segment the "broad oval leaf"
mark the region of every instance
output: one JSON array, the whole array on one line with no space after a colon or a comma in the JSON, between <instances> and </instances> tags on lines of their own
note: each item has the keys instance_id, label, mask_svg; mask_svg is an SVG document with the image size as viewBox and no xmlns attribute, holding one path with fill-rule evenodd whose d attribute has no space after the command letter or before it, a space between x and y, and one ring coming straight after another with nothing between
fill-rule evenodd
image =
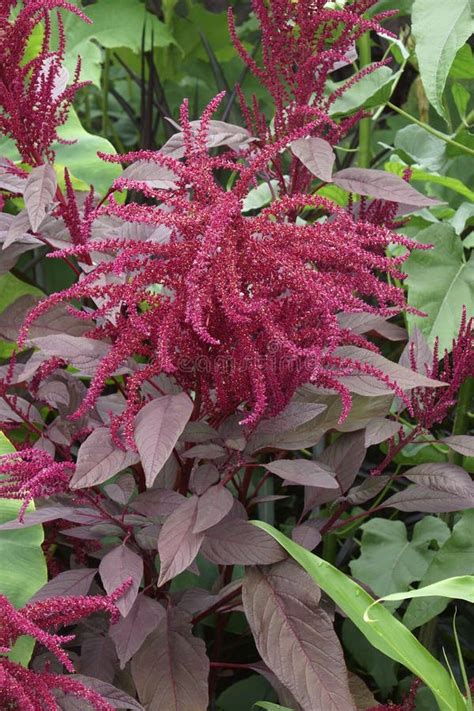
<instances>
[{"instance_id":1,"label":"broad oval leaf","mask_svg":"<svg viewBox=\"0 0 474 711\"><path fill-rule=\"evenodd\" d=\"M50 164L45 164L32 169L27 179L24 189L24 198L25 204L32 230L36 232L46 215L46 210L53 201L56 190L56 176L54 168Z\"/></svg>"},{"instance_id":2,"label":"broad oval leaf","mask_svg":"<svg viewBox=\"0 0 474 711\"><path fill-rule=\"evenodd\" d=\"M157 626L165 613L165 609L155 600L143 594L139 594L127 616L121 619L115 624L111 625L109 634L115 645L122 670L127 663L140 648L147 637Z\"/></svg>"},{"instance_id":3,"label":"broad oval leaf","mask_svg":"<svg viewBox=\"0 0 474 711\"><path fill-rule=\"evenodd\" d=\"M80 568L77 569L67 570L60 573L38 590L29 602L37 602L49 598L68 596L74 595L79 596L83 596L87 595L98 569Z\"/></svg>"},{"instance_id":4,"label":"broad oval leaf","mask_svg":"<svg viewBox=\"0 0 474 711\"><path fill-rule=\"evenodd\" d=\"M453 450L467 457L474 457L474 436L462 435L453 435L440 440L445 444L446 444Z\"/></svg>"},{"instance_id":5,"label":"broad oval leaf","mask_svg":"<svg viewBox=\"0 0 474 711\"><path fill-rule=\"evenodd\" d=\"M250 568L246 570L243 584L242 595L245 612L254 636L257 648L263 660L292 694L305 711L356 711L349 689L347 674L342 650L328 615L319 605L319 597L317 589L306 574L291 561L285 561L268 568Z\"/></svg>"},{"instance_id":6,"label":"broad oval leaf","mask_svg":"<svg viewBox=\"0 0 474 711\"><path fill-rule=\"evenodd\" d=\"M327 489L338 489L339 485L335 476L335 472L328 466L319 462L303 459L283 459L262 465L269 471L286 480L286 483L295 484L300 484L308 486L315 486Z\"/></svg>"},{"instance_id":7,"label":"broad oval leaf","mask_svg":"<svg viewBox=\"0 0 474 711\"><path fill-rule=\"evenodd\" d=\"M194 533L200 533L210 528L218 523L228 514L232 507L234 499L230 491L223 486L218 484L209 488L200 496L198 501L196 519L193 530Z\"/></svg>"},{"instance_id":8,"label":"broad oval leaf","mask_svg":"<svg viewBox=\"0 0 474 711\"><path fill-rule=\"evenodd\" d=\"M393 507L400 511L409 512L438 513L456 512L474 507L474 493L465 496L461 496L445 491L432 489L425 486L413 484L402 491L395 494L384 502L383 507Z\"/></svg>"},{"instance_id":9,"label":"broad oval leaf","mask_svg":"<svg viewBox=\"0 0 474 711\"><path fill-rule=\"evenodd\" d=\"M186 569L193 561L199 551L204 535L204 531L194 532L197 519L199 499L196 495L184 500L184 501L166 520L160 532L158 543L158 550L161 565L158 585L162 585Z\"/></svg>"},{"instance_id":10,"label":"broad oval leaf","mask_svg":"<svg viewBox=\"0 0 474 711\"><path fill-rule=\"evenodd\" d=\"M332 182L332 171L335 160L335 154L330 144L323 139L315 137L307 137L292 142L291 149L293 153L313 175L326 182Z\"/></svg>"},{"instance_id":11,"label":"broad oval leaf","mask_svg":"<svg viewBox=\"0 0 474 711\"><path fill-rule=\"evenodd\" d=\"M151 487L160 471L171 453L192 414L193 404L190 398L184 392L176 395L168 395L151 401L141 409L135 420L135 440L145 473L147 486Z\"/></svg>"},{"instance_id":12,"label":"broad oval leaf","mask_svg":"<svg viewBox=\"0 0 474 711\"><path fill-rule=\"evenodd\" d=\"M84 488L93 486L103 483L124 469L138 462L139 458L136 453L123 451L112 441L109 428L101 427L94 430L79 448L75 472L70 483L71 488Z\"/></svg>"},{"instance_id":13,"label":"broad oval leaf","mask_svg":"<svg viewBox=\"0 0 474 711\"><path fill-rule=\"evenodd\" d=\"M141 557L127 546L123 544L113 549L103 557L99 566L99 573L106 592L110 594L118 588L123 583L131 578L132 582L127 591L116 601L116 605L120 611L123 617L126 617L133 605L137 596L143 573L143 561Z\"/></svg>"},{"instance_id":14,"label":"broad oval leaf","mask_svg":"<svg viewBox=\"0 0 474 711\"><path fill-rule=\"evenodd\" d=\"M255 536L256 529L247 520L232 518L223 521L206 532L201 552L211 562L222 565L238 564L243 565L270 564L281 560L286 556L278 545L268 536L259 530Z\"/></svg>"},{"instance_id":15,"label":"broad oval leaf","mask_svg":"<svg viewBox=\"0 0 474 711\"><path fill-rule=\"evenodd\" d=\"M337 172L333 176L334 183L348 192L354 193L410 206L416 209L438 205L439 201L425 196L412 187L400 177L394 174L374 169L356 168L348 168Z\"/></svg>"},{"instance_id":16,"label":"broad oval leaf","mask_svg":"<svg viewBox=\"0 0 474 711\"><path fill-rule=\"evenodd\" d=\"M208 707L208 683L209 663L203 641L193 636L191 622L187 613L170 606L165 612L162 620L154 631L147 638L138 653L133 657L131 669L140 700L148 711L206 711Z\"/></svg>"},{"instance_id":17,"label":"broad oval leaf","mask_svg":"<svg viewBox=\"0 0 474 711\"><path fill-rule=\"evenodd\" d=\"M69 677L83 684L102 696L105 701L114 709L137 711L145 711L145 709L134 699L122 690L115 687L111 684L96 678L87 676L80 674L75 674ZM75 695L58 693L58 703L61 709L65 711L85 711L93 710L89 705L85 706L84 699Z\"/></svg>"}]
</instances>

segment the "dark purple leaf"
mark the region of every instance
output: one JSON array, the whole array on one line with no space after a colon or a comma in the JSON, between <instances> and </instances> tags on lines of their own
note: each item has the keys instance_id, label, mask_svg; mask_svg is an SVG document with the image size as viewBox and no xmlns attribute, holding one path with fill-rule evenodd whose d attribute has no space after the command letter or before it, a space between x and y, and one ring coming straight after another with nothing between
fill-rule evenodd
<instances>
[{"instance_id":1,"label":"dark purple leaf","mask_svg":"<svg viewBox=\"0 0 474 711\"><path fill-rule=\"evenodd\" d=\"M184 496L172 490L162 489L154 489L156 490L147 491L140 494L130 503L130 508L148 517L152 518L170 515L186 500Z\"/></svg>"},{"instance_id":2,"label":"dark purple leaf","mask_svg":"<svg viewBox=\"0 0 474 711\"><path fill-rule=\"evenodd\" d=\"M203 641L193 636L190 619L186 613L170 606L158 626L147 638L141 648L132 660L131 670L140 700L148 711L208 711L208 685L209 663Z\"/></svg>"},{"instance_id":3,"label":"dark purple leaf","mask_svg":"<svg viewBox=\"0 0 474 711\"><path fill-rule=\"evenodd\" d=\"M198 499L196 520L194 525L193 532L198 533L203 532L220 522L229 512L233 505L233 497L230 490L219 484L208 489Z\"/></svg>"},{"instance_id":4,"label":"dark purple leaf","mask_svg":"<svg viewBox=\"0 0 474 711\"><path fill-rule=\"evenodd\" d=\"M193 421L188 423L179 439L185 442L196 443L203 443L218 437L218 432L207 423L204 421Z\"/></svg>"},{"instance_id":5,"label":"dark purple leaf","mask_svg":"<svg viewBox=\"0 0 474 711\"><path fill-rule=\"evenodd\" d=\"M133 711L146 711L136 700L121 690L116 688L110 684L101 680L80 674L76 674L70 677L76 680L98 693L115 709L125 709ZM60 692L58 695L58 702L61 708L65 711L88 711L93 709L83 699L76 696L66 695Z\"/></svg>"},{"instance_id":6,"label":"dark purple leaf","mask_svg":"<svg viewBox=\"0 0 474 711\"><path fill-rule=\"evenodd\" d=\"M305 137L292 142L291 147L292 152L312 174L326 182L332 182L332 172L335 159L335 154L330 144L326 141L320 138L312 137Z\"/></svg>"},{"instance_id":7,"label":"dark purple leaf","mask_svg":"<svg viewBox=\"0 0 474 711\"><path fill-rule=\"evenodd\" d=\"M83 596L88 594L93 579L97 572L97 569L81 568L64 571L60 573L47 583L31 598L29 602L35 602L49 598L76 595Z\"/></svg>"},{"instance_id":8,"label":"dark purple leaf","mask_svg":"<svg viewBox=\"0 0 474 711\"><path fill-rule=\"evenodd\" d=\"M135 601L129 613L126 618L122 618L115 624L111 625L109 634L115 645L121 668L123 669L127 663L140 648L147 637L155 629L165 613L165 609L155 600L145 595L140 594Z\"/></svg>"},{"instance_id":9,"label":"dark purple leaf","mask_svg":"<svg viewBox=\"0 0 474 711\"><path fill-rule=\"evenodd\" d=\"M211 463L206 463L195 468L192 472L190 482L190 488L192 492L198 495L202 495L211 485L219 481L219 472L216 466Z\"/></svg>"},{"instance_id":10,"label":"dark purple leaf","mask_svg":"<svg viewBox=\"0 0 474 711\"><path fill-rule=\"evenodd\" d=\"M208 126L207 147L212 148L224 145L236 149L249 143L253 139L248 131L239 126L216 120L210 120ZM184 142L182 131L173 135L160 149L161 152L178 160L185 155ZM196 133L200 127L200 121L191 121L190 125L193 132Z\"/></svg>"},{"instance_id":11,"label":"dark purple leaf","mask_svg":"<svg viewBox=\"0 0 474 711\"><path fill-rule=\"evenodd\" d=\"M160 471L173 450L192 413L193 404L190 398L183 392L176 395L169 395L153 400L143 407L137 416L135 422L135 439L145 473L147 486L151 487Z\"/></svg>"},{"instance_id":12,"label":"dark purple leaf","mask_svg":"<svg viewBox=\"0 0 474 711\"><path fill-rule=\"evenodd\" d=\"M26 181L24 189L24 197L25 205L33 231L37 231L46 214L47 209L53 201L56 190L56 176L54 168L48 164L44 164L32 169Z\"/></svg>"},{"instance_id":13,"label":"dark purple leaf","mask_svg":"<svg viewBox=\"0 0 474 711\"><path fill-rule=\"evenodd\" d=\"M4 190L16 194L22 194L24 190L26 182L26 176L24 177L13 172L12 171L12 167L14 171L17 166L8 159L0 156L0 190Z\"/></svg>"},{"instance_id":14,"label":"dark purple leaf","mask_svg":"<svg viewBox=\"0 0 474 711\"><path fill-rule=\"evenodd\" d=\"M248 443L248 451L253 452L268 447L280 447L283 449L300 449L300 439L302 438L297 436L297 429L310 423L306 428L310 430L312 421L327 409L327 405L323 403L292 401L283 412L271 419L261 421L253 433ZM297 440L295 446L291 446L293 437Z\"/></svg>"},{"instance_id":15,"label":"dark purple leaf","mask_svg":"<svg viewBox=\"0 0 474 711\"><path fill-rule=\"evenodd\" d=\"M118 668L118 659L114 644L111 638L105 634L95 633L87 633L82 635L81 642L81 654L78 667L78 671L83 674L91 676L108 683L112 683Z\"/></svg>"},{"instance_id":16,"label":"dark purple leaf","mask_svg":"<svg viewBox=\"0 0 474 711\"><path fill-rule=\"evenodd\" d=\"M350 489L347 495L347 500L353 505L360 505L370 500L381 492L390 480L392 478L387 475L382 475L378 476L368 476L361 485Z\"/></svg>"},{"instance_id":17,"label":"dark purple leaf","mask_svg":"<svg viewBox=\"0 0 474 711\"><path fill-rule=\"evenodd\" d=\"M125 473L116 479L117 480L105 486L104 489L110 499L122 505L127 504L132 496L136 488L136 483L132 474Z\"/></svg>"},{"instance_id":18,"label":"dark purple leaf","mask_svg":"<svg viewBox=\"0 0 474 711\"><path fill-rule=\"evenodd\" d=\"M258 567L247 569L244 578L242 595L245 612L254 636L257 648L262 658L279 680L293 695L304 711L356 711L349 689L347 674L343 653L329 617L319 606L319 590L306 573L292 561L285 561L269 568Z\"/></svg>"},{"instance_id":19,"label":"dark purple leaf","mask_svg":"<svg viewBox=\"0 0 474 711\"><path fill-rule=\"evenodd\" d=\"M461 467L451 463L436 462L421 464L405 472L404 476L414 483L437 491L446 492L461 497L467 497L474 496L474 483L468 473Z\"/></svg>"},{"instance_id":20,"label":"dark purple leaf","mask_svg":"<svg viewBox=\"0 0 474 711\"><path fill-rule=\"evenodd\" d=\"M34 321L29 330L29 338L32 339L37 337L68 334L75 336L81 336L88 330L89 325L67 313L63 305L57 305L50 308L47 313L41 315ZM21 324L27 314L37 302L37 298L28 294L16 300L0 314L0 335L4 340L16 341Z\"/></svg>"},{"instance_id":21,"label":"dark purple leaf","mask_svg":"<svg viewBox=\"0 0 474 711\"><path fill-rule=\"evenodd\" d=\"M412 206L417 209L438 205L439 201L425 196L416 190L400 177L394 174L374 169L354 168L348 168L337 172L333 176L334 183L348 192L371 196L375 198Z\"/></svg>"},{"instance_id":22,"label":"dark purple leaf","mask_svg":"<svg viewBox=\"0 0 474 711\"><path fill-rule=\"evenodd\" d=\"M31 244L33 239L37 246L41 246L40 242L32 236L27 234L28 230L31 229L30 219L27 210L23 210L14 216L10 223L7 233L2 245L2 251L5 251L16 242Z\"/></svg>"},{"instance_id":23,"label":"dark purple leaf","mask_svg":"<svg viewBox=\"0 0 474 711\"><path fill-rule=\"evenodd\" d=\"M112 441L109 428L101 427L94 430L87 438L79 448L76 469L70 483L71 488L85 488L98 485L109 479L124 469L138 462L140 457L134 452L126 452L122 450Z\"/></svg>"},{"instance_id":24,"label":"dark purple leaf","mask_svg":"<svg viewBox=\"0 0 474 711\"><path fill-rule=\"evenodd\" d=\"M120 181L124 180L143 183L149 188L169 190L177 187L177 176L169 169L154 162L150 161L141 160L131 164L124 170L119 179Z\"/></svg>"},{"instance_id":25,"label":"dark purple leaf","mask_svg":"<svg viewBox=\"0 0 474 711\"><path fill-rule=\"evenodd\" d=\"M379 316L370 313L348 312L343 312L336 315L341 327L349 329L354 333L364 334L372 331L389 340L398 341L403 341L407 339L407 331L399 326Z\"/></svg>"},{"instance_id":26,"label":"dark purple leaf","mask_svg":"<svg viewBox=\"0 0 474 711\"><path fill-rule=\"evenodd\" d=\"M58 334L32 338L35 345L44 353L49 356L59 356L69 362L84 375L89 376L93 376L101 360L109 353L111 346L106 343L94 339L83 337L72 336L65 334ZM124 372L120 370L116 372Z\"/></svg>"},{"instance_id":27,"label":"dark purple leaf","mask_svg":"<svg viewBox=\"0 0 474 711\"><path fill-rule=\"evenodd\" d=\"M21 524L17 519L0 524L0 530L11 530L25 528L59 519L63 519L75 522L79 522L88 523L92 521L96 522L101 520L100 516L90 509L83 509L58 505L54 505L40 508L36 510L26 513Z\"/></svg>"},{"instance_id":28,"label":"dark purple leaf","mask_svg":"<svg viewBox=\"0 0 474 711\"><path fill-rule=\"evenodd\" d=\"M342 435L330 445L326 449L318 460L336 473L336 478L339 485L338 492L325 490L319 487L305 487L305 512L310 511L314 506L329 502L338 497L334 494L342 495L350 488L358 473L365 457L366 449L364 445L364 432L360 431Z\"/></svg>"},{"instance_id":29,"label":"dark purple leaf","mask_svg":"<svg viewBox=\"0 0 474 711\"><path fill-rule=\"evenodd\" d=\"M247 442L247 438L246 433L241 424L242 416L238 413L237 413L226 418L219 427L219 435L223 442L226 448L238 451L242 451L245 449Z\"/></svg>"},{"instance_id":30,"label":"dark purple leaf","mask_svg":"<svg viewBox=\"0 0 474 711\"><path fill-rule=\"evenodd\" d=\"M413 484L402 491L394 495L384 502L383 507L392 507L405 512L441 513L454 512L474 507L474 494L461 497L445 491L431 489L425 486Z\"/></svg>"},{"instance_id":31,"label":"dark purple leaf","mask_svg":"<svg viewBox=\"0 0 474 711\"><path fill-rule=\"evenodd\" d=\"M284 559L286 555L282 548L270 536L247 521L240 518L227 518L206 532L201 552L209 561L221 565L236 565L270 564Z\"/></svg>"},{"instance_id":32,"label":"dark purple leaf","mask_svg":"<svg viewBox=\"0 0 474 711\"><path fill-rule=\"evenodd\" d=\"M365 431L365 447L367 447L378 444L396 435L400 428L400 424L393 420L389 420L385 418L373 418L367 425Z\"/></svg>"},{"instance_id":33,"label":"dark purple leaf","mask_svg":"<svg viewBox=\"0 0 474 711\"><path fill-rule=\"evenodd\" d=\"M315 549L318 546L322 539L320 528L323 522L320 520L310 520L295 527L292 532L292 539L298 544L311 551Z\"/></svg>"},{"instance_id":34,"label":"dark purple leaf","mask_svg":"<svg viewBox=\"0 0 474 711\"><path fill-rule=\"evenodd\" d=\"M26 420L37 422L42 422L42 419L36 407L22 398L16 396L12 403L13 407L10 407L10 405L2 399L0 399L0 422L17 422L22 423Z\"/></svg>"},{"instance_id":35,"label":"dark purple leaf","mask_svg":"<svg viewBox=\"0 0 474 711\"><path fill-rule=\"evenodd\" d=\"M304 459L282 459L263 465L266 469L280 477L286 480L284 483L305 485L328 489L338 489L339 485L335 477L335 472L325 465L318 462Z\"/></svg>"},{"instance_id":36,"label":"dark purple leaf","mask_svg":"<svg viewBox=\"0 0 474 711\"><path fill-rule=\"evenodd\" d=\"M185 451L182 456L185 458L191 458L196 459L200 458L211 459L216 459L226 455L226 450L221 446L214 443L207 443L203 444L198 444Z\"/></svg>"},{"instance_id":37,"label":"dark purple leaf","mask_svg":"<svg viewBox=\"0 0 474 711\"><path fill-rule=\"evenodd\" d=\"M430 372L433 364L433 354L432 350L428 344L424 335L417 327L415 327L407 345L402 353L399 362L403 367L411 369L411 359L410 354L413 349L414 360L417 372L425 375L427 366Z\"/></svg>"},{"instance_id":38,"label":"dark purple leaf","mask_svg":"<svg viewBox=\"0 0 474 711\"><path fill-rule=\"evenodd\" d=\"M344 346L336 349L333 354L343 359L347 358L370 365L379 370L404 390L408 390L418 387L445 387L446 383L432 379L390 361L377 353L354 346ZM374 376L363 374L358 374L338 378L352 392L367 396L377 396L386 394L391 391L390 387Z\"/></svg>"},{"instance_id":39,"label":"dark purple leaf","mask_svg":"<svg viewBox=\"0 0 474 711\"><path fill-rule=\"evenodd\" d=\"M474 436L462 435L454 435L441 439L440 441L449 446L453 450L467 457L474 457Z\"/></svg>"},{"instance_id":40,"label":"dark purple leaf","mask_svg":"<svg viewBox=\"0 0 474 711\"><path fill-rule=\"evenodd\" d=\"M126 545L123 544L113 549L103 557L99 566L99 573L106 592L110 594L114 591L124 582L132 577L132 584L125 593L117 600L116 604L123 617L127 616L138 594L139 587L143 576L143 559L133 551Z\"/></svg>"},{"instance_id":41,"label":"dark purple leaf","mask_svg":"<svg viewBox=\"0 0 474 711\"><path fill-rule=\"evenodd\" d=\"M198 553L204 536L204 532L194 533L194 527L196 523L199 499L197 496L192 496L184 501L166 520L160 532L158 543L158 550L161 564L158 585L162 585L186 569L192 562Z\"/></svg>"}]
</instances>

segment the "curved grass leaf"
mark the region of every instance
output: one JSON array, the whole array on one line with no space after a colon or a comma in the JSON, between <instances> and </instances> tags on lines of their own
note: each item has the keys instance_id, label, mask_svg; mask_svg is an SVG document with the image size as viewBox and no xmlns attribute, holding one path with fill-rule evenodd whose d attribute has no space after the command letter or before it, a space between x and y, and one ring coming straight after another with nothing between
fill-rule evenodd
<instances>
[{"instance_id":1,"label":"curved grass leaf","mask_svg":"<svg viewBox=\"0 0 474 711\"><path fill-rule=\"evenodd\" d=\"M404 625L382 606L378 606L374 609L370 624L364 620L365 610L375 601L368 593L349 577L330 564L306 550L289 539L270 525L254 521L254 525L270 534L311 576L315 581L333 600L351 620L373 646L396 661L402 664L425 683L432 691L437 701L440 711L466 711L466 701L446 670L418 641Z\"/></svg>"}]
</instances>

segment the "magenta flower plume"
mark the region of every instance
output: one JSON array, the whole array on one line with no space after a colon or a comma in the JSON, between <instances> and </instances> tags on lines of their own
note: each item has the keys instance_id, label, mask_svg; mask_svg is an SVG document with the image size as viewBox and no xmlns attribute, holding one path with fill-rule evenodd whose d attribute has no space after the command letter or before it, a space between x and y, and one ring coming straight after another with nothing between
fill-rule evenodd
<instances>
[{"instance_id":1,"label":"magenta flower plume","mask_svg":"<svg viewBox=\"0 0 474 711\"><path fill-rule=\"evenodd\" d=\"M243 200L268 162L285 147L285 138L252 155L242 164L230 151L213 158L207 153L206 139L210 117L219 100L217 96L204 113L198 132L190 127L185 103L181 115L185 147L184 163L160 152L143 151L107 160L135 162L134 173L145 177L119 178L115 188L133 188L156 200L156 204L119 204L112 200L106 211L115 219L155 228L149 239L106 238L64 250L83 259L92 255L97 266L72 287L41 302L28 317L22 332L23 340L32 321L53 304L64 300L89 298L100 304L96 311L74 311L80 318L92 320L90 336L111 341L112 347L100 363L78 416L93 404L110 376L132 355L149 361L128 377L128 421L131 441L131 417L142 405L142 384L162 372L173 374L185 390L198 392L218 419L243 404L247 407L246 423L252 425L263 416L281 412L299 385L309 381L342 394L345 415L350 407L350 397L340 378L354 372L371 373L388 382L385 376L367 365L338 357L334 349L350 344L374 348L370 343L340 327L336 314L344 310L393 316L392 306L404 307L403 291L380 278L381 273L403 278L399 268L404 257L388 258L385 249L392 242L411 248L414 243L384 227L360 220L323 198L299 194L283 197L255 216L243 213ZM224 168L236 171L238 176L231 191L223 189L215 179L215 170ZM156 188L146 177L147 168L164 175L173 176L174 186L166 189ZM294 218L305 208L319 220L298 225ZM300 129L290 140L303 134L306 129Z\"/></svg>"},{"instance_id":2,"label":"magenta flower plume","mask_svg":"<svg viewBox=\"0 0 474 711\"><path fill-rule=\"evenodd\" d=\"M96 612L108 612L114 622L120 617L115 602L128 588L130 581L127 581L111 595L97 596L57 597L28 604L19 610L15 609L4 596L0 595L0 655L8 653L15 641L23 635L29 635L55 655L69 672L74 672L74 668L62 645L74 639L74 635L60 635L51 633L47 629L72 624ZM109 711L113 708L101 696L72 677L46 672L33 672L0 656L0 700L2 708L10 708L25 711L48 711L60 708L52 692L57 689L82 699L91 704L96 711Z\"/></svg>"},{"instance_id":3,"label":"magenta flower plume","mask_svg":"<svg viewBox=\"0 0 474 711\"><path fill-rule=\"evenodd\" d=\"M360 112L337 125L329 117L329 111L335 100L362 77L380 67L385 62L375 63L359 72L331 94L327 95L327 81L333 70L352 63L356 58L355 42L366 32L371 30L380 31L379 21L393 13L380 13L369 20L362 16L377 0L356 0L342 9L326 7L326 0L313 0L306 2L295 2L291 0L274 0L270 3L260 0L252 0L252 6L261 28L262 60L259 65L244 47L238 38L231 8L228 13L230 33L235 47L242 59L272 97L275 105L274 134L278 138L315 119L319 119L318 125L311 135L323 135L331 143L335 143L361 118ZM241 104L246 116L249 130L263 140L267 140L269 136L266 118L260 111L255 96L251 108L247 106L241 94Z\"/></svg>"},{"instance_id":4,"label":"magenta flower plume","mask_svg":"<svg viewBox=\"0 0 474 711\"><path fill-rule=\"evenodd\" d=\"M23 502L19 514L19 520L22 521L27 507L32 500L68 491L69 481L76 466L71 462L56 462L49 453L36 449L25 449L14 453L10 453L0 456L0 497L4 498L22 500Z\"/></svg>"},{"instance_id":5,"label":"magenta flower plume","mask_svg":"<svg viewBox=\"0 0 474 711\"><path fill-rule=\"evenodd\" d=\"M474 318L467 319L466 309L464 307L458 335L453 341L451 352L446 351L442 359L439 359L438 339L435 340L432 364L425 364L425 374L429 377L446 383L448 387L440 388L417 388L411 391L411 405L414 417L421 427L428 430L445 419L449 411L456 403L457 395L461 386L467 378L474 376ZM411 368L416 371L417 367L413 343L410 354Z\"/></svg>"},{"instance_id":6,"label":"magenta flower plume","mask_svg":"<svg viewBox=\"0 0 474 711\"><path fill-rule=\"evenodd\" d=\"M67 71L63 66L65 41L61 17L57 12L59 40L58 50L50 49L51 33L50 11L61 8L72 12L88 21L78 8L64 0L30 0L25 3L14 19L10 19L10 11L19 2L0 0L0 133L12 137L24 162L34 166L52 159L51 144L58 139L57 128L65 122L75 94L84 83L79 82L80 64L79 59L70 85ZM30 60L25 61L25 53L30 34L40 22L44 22L44 36L40 52Z\"/></svg>"}]
</instances>

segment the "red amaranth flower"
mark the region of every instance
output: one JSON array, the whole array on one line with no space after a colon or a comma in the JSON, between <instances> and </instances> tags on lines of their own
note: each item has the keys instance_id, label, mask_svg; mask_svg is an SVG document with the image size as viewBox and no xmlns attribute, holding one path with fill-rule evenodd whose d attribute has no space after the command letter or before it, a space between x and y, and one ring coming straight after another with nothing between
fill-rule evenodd
<instances>
[{"instance_id":1,"label":"red amaranth flower","mask_svg":"<svg viewBox=\"0 0 474 711\"><path fill-rule=\"evenodd\" d=\"M61 709L52 692L56 689L78 697L91 704L96 711L111 711L112 707L101 696L72 677L46 672L34 672L1 656L7 653L18 638L24 635L29 635L55 655L70 673L75 671L70 659L62 647L64 643L74 639L74 635L59 635L46 631L52 627L56 628L63 625L70 625L96 612L108 612L113 622L118 620L119 613L115 603L128 588L130 584L129 579L110 595L100 596L57 597L28 604L17 611L4 596L0 594L0 697L1 707L21 711L52 711Z\"/></svg>"},{"instance_id":2,"label":"red amaranth flower","mask_svg":"<svg viewBox=\"0 0 474 711\"><path fill-rule=\"evenodd\" d=\"M50 454L42 450L36 449L24 449L17 452L0 455L0 497L19 500L23 501L19 514L19 520L22 521L24 514L29 503L34 499L68 491L69 481L76 466L71 462L56 462Z\"/></svg>"},{"instance_id":3,"label":"red amaranth flower","mask_svg":"<svg viewBox=\"0 0 474 711\"><path fill-rule=\"evenodd\" d=\"M451 353L446 350L443 358L439 360L438 338L435 342L433 352L433 359L431 364L425 364L425 370L423 374L447 384L449 387L439 388L416 388L411 391L411 404L414 417L419 426L427 430L440 423L445 419L449 411L456 403L458 391L467 378L474 376L474 318L467 319L466 307L464 307L459 330L457 337L453 341ZM418 370L415 355L414 344L411 344L410 358L412 370Z\"/></svg>"},{"instance_id":4,"label":"red amaranth flower","mask_svg":"<svg viewBox=\"0 0 474 711\"><path fill-rule=\"evenodd\" d=\"M252 6L261 27L262 63L258 64L240 42L234 23L232 8L228 11L230 33L236 50L252 72L271 95L275 106L273 131L277 138L287 134L315 119L322 119L312 135L322 135L331 143L337 142L361 117L361 111L337 125L329 117L329 110L336 99L361 78L381 66L384 62L372 64L351 77L344 85L331 93L327 93L328 78L333 71L354 61L356 57L355 42L366 32L372 30L381 31L379 21L393 13L380 13L369 20L362 16L377 0L356 0L343 9L327 7L327 0L313 0L306 2L295 2L291 0L274 0L270 3L260 0L252 0ZM250 131L265 141L269 136L267 122L254 96L251 110L241 96L241 103Z\"/></svg>"},{"instance_id":5,"label":"red amaranth flower","mask_svg":"<svg viewBox=\"0 0 474 711\"><path fill-rule=\"evenodd\" d=\"M68 74L62 65L64 57L65 41L62 22L59 12L57 14L59 45L56 51L51 50L51 11L57 8L68 10L88 21L78 8L65 0L28 0L14 18L10 18L10 9L20 3L0 0L0 132L12 138L15 142L24 162L34 166L52 159L51 144L58 139L57 127L65 123L75 93L86 83L79 83L80 64L79 60L71 83L68 87ZM33 58L25 63L24 56L28 41L35 27L44 21L44 36L40 52Z\"/></svg>"},{"instance_id":6,"label":"red amaranth flower","mask_svg":"<svg viewBox=\"0 0 474 711\"><path fill-rule=\"evenodd\" d=\"M123 156L107 156L108 161L137 161L135 175L142 165L145 178L119 178L115 187L139 189L158 204L120 204L112 200L105 212L130 224L154 226L155 232L147 239L105 238L57 252L92 258L96 266L71 288L47 298L32 311L24 325L20 341L24 340L31 321L57 302L88 298L100 304L95 311L74 311L80 318L94 322L89 335L113 343L109 353L100 363L78 416L94 404L107 380L128 357L137 355L148 361L128 377L128 424L142 403L141 385L160 372L171 373L186 391L198 391L218 419L245 403L249 409L245 422L249 424L283 409L298 386L309 381L342 394L345 415L350 407L350 395L339 379L353 372L371 373L388 382L386 376L364 364L336 357L335 348L349 344L373 347L362 338L340 327L336 314L346 311L393 315L392 305L404 308L403 291L380 278L381 273L403 279L399 267L405 257L386 257L386 247L393 242L412 248L413 242L383 227L359 220L324 198L299 194L282 197L255 217L242 212L243 201L263 169L287 144L311 129L311 125L249 156L243 164L230 151L213 158L207 153L206 142L209 120L221 97L217 97L204 113L199 132L191 131L185 102L181 114L186 156L183 163L159 152L144 151ZM175 188L159 189L145 179L147 168L175 175ZM215 170L224 168L235 170L238 176L231 190L225 190L215 179ZM319 217L313 223L295 224L295 216L308 207Z\"/></svg>"}]
</instances>

